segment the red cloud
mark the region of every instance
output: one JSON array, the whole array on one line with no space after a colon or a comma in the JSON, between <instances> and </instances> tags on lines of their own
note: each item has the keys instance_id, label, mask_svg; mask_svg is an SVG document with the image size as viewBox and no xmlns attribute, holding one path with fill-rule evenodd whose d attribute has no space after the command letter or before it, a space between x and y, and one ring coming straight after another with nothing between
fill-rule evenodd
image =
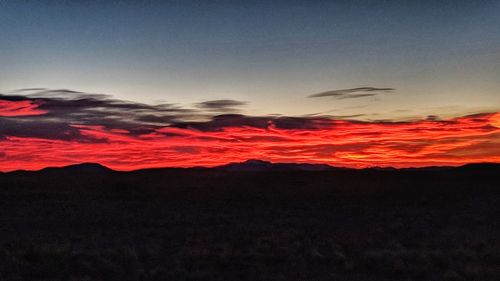
<instances>
[{"instance_id":1,"label":"red cloud","mask_svg":"<svg viewBox=\"0 0 500 281\"><path fill-rule=\"evenodd\" d=\"M6 100L0 100L0 117L28 116L35 115L41 115L47 113L47 111L37 109L39 105L29 100L12 101Z\"/></svg>"},{"instance_id":2,"label":"red cloud","mask_svg":"<svg viewBox=\"0 0 500 281\"><path fill-rule=\"evenodd\" d=\"M165 127L143 134L133 134L123 129L106 129L101 126L71 125L86 141L75 139L66 140L11 136L6 136L0 140L0 170L5 171L20 169L34 170L49 166L60 166L84 162L96 162L118 170L129 170L153 167L167 167L212 166L249 159L259 159L277 162L320 163L351 167L384 166L406 167L413 166L444 165L458 165L474 162L500 162L500 113L461 117L448 120L426 120L411 122L364 122L332 120L329 124L316 128L302 128L286 129L278 127L271 120L266 128L247 126L236 126L222 127L217 130L203 131L189 127L185 128ZM36 112L35 106L26 112ZM96 142L88 142L93 138Z\"/></svg>"}]
</instances>

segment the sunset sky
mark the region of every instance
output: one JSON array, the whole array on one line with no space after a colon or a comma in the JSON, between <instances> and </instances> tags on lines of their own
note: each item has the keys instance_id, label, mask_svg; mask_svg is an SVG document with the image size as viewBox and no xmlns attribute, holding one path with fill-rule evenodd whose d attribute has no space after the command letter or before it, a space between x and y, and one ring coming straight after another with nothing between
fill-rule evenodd
<instances>
[{"instance_id":1,"label":"sunset sky","mask_svg":"<svg viewBox=\"0 0 500 281\"><path fill-rule=\"evenodd\" d=\"M120 170L154 167L212 166L249 159L259 159L277 162L322 163L346 167L456 165L474 162L500 162L500 1L146 1L73 1L1 1L0 6L0 171L27 170L85 162L96 162Z\"/></svg>"}]
</instances>

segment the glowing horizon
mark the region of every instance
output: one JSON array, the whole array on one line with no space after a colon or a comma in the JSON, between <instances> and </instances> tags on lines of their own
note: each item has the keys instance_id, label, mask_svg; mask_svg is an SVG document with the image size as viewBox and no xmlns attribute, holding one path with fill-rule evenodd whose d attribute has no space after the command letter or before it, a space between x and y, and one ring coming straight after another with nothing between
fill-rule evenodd
<instances>
[{"instance_id":1,"label":"glowing horizon","mask_svg":"<svg viewBox=\"0 0 500 281\"><path fill-rule=\"evenodd\" d=\"M318 117L251 116L215 113L208 117L205 109L195 110L162 105L157 107L115 100L100 96L79 94L76 99L55 98L50 96L0 96L0 121L3 127L0 131L0 171L35 170L53 166L63 166L87 162L98 163L116 170L134 170L143 168L204 166L209 167L255 159L277 162L314 163L355 168L361 168L374 166L413 167L440 165L460 165L479 162L500 162L500 113L486 113L441 120L437 117L406 122L341 120L326 116ZM217 101L209 104L223 111L236 103ZM208 120L192 122L181 118L196 118L198 115ZM163 120L163 124L153 123L157 118Z\"/></svg>"}]
</instances>

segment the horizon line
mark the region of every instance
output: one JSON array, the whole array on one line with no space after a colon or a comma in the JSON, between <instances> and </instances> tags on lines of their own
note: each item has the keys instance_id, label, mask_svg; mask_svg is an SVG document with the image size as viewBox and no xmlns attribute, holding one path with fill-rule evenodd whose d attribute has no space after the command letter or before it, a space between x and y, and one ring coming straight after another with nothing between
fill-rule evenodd
<instances>
[{"instance_id":1,"label":"horizon line","mask_svg":"<svg viewBox=\"0 0 500 281\"><path fill-rule=\"evenodd\" d=\"M384 166L378 165L358 167L335 166L328 164L304 162L275 162L258 159L246 159L248 160L237 162L229 162L224 164L212 166L175 166L153 167L148 167L128 170L112 168L104 164L96 162L82 162L59 166L47 166L40 169L25 169L5 170L0 172L5 174L19 172L40 172L49 169L63 169L73 167L88 165L97 165L114 172L132 172L150 170L178 169L178 170L201 169L208 169L206 170L221 168L234 164L244 164L250 161L255 161L264 162L273 165L285 164L298 165L328 166L330 168L334 169L355 170L357 171L375 169L405 170L414 169L421 169L423 170L431 168L456 168L473 165L500 165L500 162L479 162L457 163L457 165L429 165L419 166L397 167L388 165ZM309 172L319 172L313 170Z\"/></svg>"}]
</instances>

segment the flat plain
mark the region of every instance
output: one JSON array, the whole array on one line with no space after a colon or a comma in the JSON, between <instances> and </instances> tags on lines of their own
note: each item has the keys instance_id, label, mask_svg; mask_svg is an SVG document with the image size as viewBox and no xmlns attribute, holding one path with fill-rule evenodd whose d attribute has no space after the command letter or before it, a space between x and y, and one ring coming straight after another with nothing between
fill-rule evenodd
<instances>
[{"instance_id":1,"label":"flat plain","mask_svg":"<svg viewBox=\"0 0 500 281\"><path fill-rule=\"evenodd\" d=\"M268 171L231 171L216 169L161 169L130 172L115 172L96 165L84 165L67 168L0 174L0 280L7 280L500 280L500 193L496 181L500 173L497 165L475 165L458 168L398 170Z\"/></svg>"}]
</instances>

